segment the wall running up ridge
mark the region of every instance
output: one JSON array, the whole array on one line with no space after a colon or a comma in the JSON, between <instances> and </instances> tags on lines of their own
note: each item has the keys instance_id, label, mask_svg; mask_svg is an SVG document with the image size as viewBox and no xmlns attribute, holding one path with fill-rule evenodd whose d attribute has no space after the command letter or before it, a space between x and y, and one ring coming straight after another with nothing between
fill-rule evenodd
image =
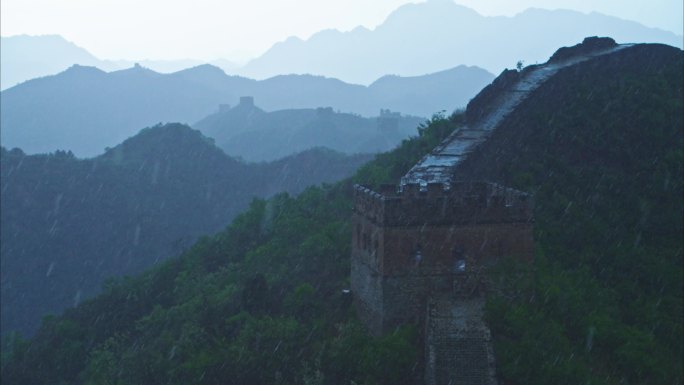
<instances>
[{"instance_id":1,"label":"wall running up ridge","mask_svg":"<svg viewBox=\"0 0 684 385\"><path fill-rule=\"evenodd\" d=\"M618 45L610 38L587 38L578 46L559 49L546 64L528 66L522 71L506 70L490 85L481 91L468 105L466 115L467 125L457 130L414 166L401 180L402 185L411 184L452 183L452 170L480 144L484 142L514 109L544 82L562 69L597 56L608 54L631 46L631 44Z\"/></svg>"}]
</instances>

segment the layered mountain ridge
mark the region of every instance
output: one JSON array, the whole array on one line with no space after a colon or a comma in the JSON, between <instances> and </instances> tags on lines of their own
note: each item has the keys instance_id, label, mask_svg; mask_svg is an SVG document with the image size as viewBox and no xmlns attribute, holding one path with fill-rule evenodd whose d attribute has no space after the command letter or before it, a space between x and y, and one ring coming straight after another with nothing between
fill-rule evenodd
<instances>
[{"instance_id":1,"label":"layered mountain ridge","mask_svg":"<svg viewBox=\"0 0 684 385\"><path fill-rule=\"evenodd\" d=\"M312 109L293 109L267 112L251 104L240 104L232 108L224 107L220 111L201 120L194 126L206 135L215 139L217 145L227 153L251 162L272 161L310 148L323 147L346 154L369 153L376 153L392 149L403 140L416 133L416 127L426 119L410 116L403 116L399 113L382 110L380 116L373 118L365 118L357 115L333 111L332 107Z\"/></svg>"},{"instance_id":2,"label":"layered mountain ridge","mask_svg":"<svg viewBox=\"0 0 684 385\"><path fill-rule=\"evenodd\" d=\"M426 117L440 111L464 106L470 98L494 77L479 68L461 66L444 72L413 78L390 77L368 87L344 83L335 79L306 75L283 75L260 81L227 75L217 68L208 64L170 74L160 74L140 66L125 70L107 73L92 67L75 66L57 75L27 82L2 92L0 124L3 145L9 148L18 147L30 154L48 152L59 149L71 151L80 157L96 156L106 147L112 147L135 133L141 127L150 126L160 122L179 122L194 123L215 112L220 104L234 104L243 96L253 96L258 105L268 111L287 109L314 108L332 106L335 110L375 117L381 109L388 109L410 115Z\"/></svg>"},{"instance_id":3,"label":"layered mountain ridge","mask_svg":"<svg viewBox=\"0 0 684 385\"><path fill-rule=\"evenodd\" d=\"M264 78L279 73L303 73L322 74L366 85L386 72L409 76L438 71L455 63L479 66L495 74L512 67L521 60L528 64L544 62L559 46L571 45L587 36L610 36L623 43L658 42L682 48L682 35L643 26L637 23L597 13L586 14L568 10L529 9L512 17L488 17L450 1L428 1L423 3L403 5L389 15L385 21L373 30L358 28L348 32L328 30L315 34L306 40L288 39L274 45L271 49L236 72L253 78Z\"/></svg>"},{"instance_id":4,"label":"layered mountain ridge","mask_svg":"<svg viewBox=\"0 0 684 385\"><path fill-rule=\"evenodd\" d=\"M664 45L637 44L560 69L507 112L487 140L474 147L452 175L456 180L485 179L535 194L535 254L533 263L520 266L506 260L498 268L485 312L492 331L498 382L531 385L597 383L611 385L680 383L684 377L682 350L682 241L684 116L680 113L684 108L684 51ZM351 180L336 185L311 189L296 198L281 196L255 203L224 231L197 244L186 253L138 277L112 283L102 295L45 322L33 340L13 339L3 362L3 379L18 383L127 383L212 384L333 383L422 384L425 380L416 359L423 351L418 330L408 324L378 338L371 338L359 324L348 303L350 226ZM464 113L431 120L413 140L365 165L353 178L353 182L373 186L397 182L409 169L447 137L480 116L475 104ZM501 96L509 77L514 85L522 73L504 73L480 100L480 112Z\"/></svg>"},{"instance_id":5,"label":"layered mountain ridge","mask_svg":"<svg viewBox=\"0 0 684 385\"><path fill-rule=\"evenodd\" d=\"M367 155L348 156L325 149L313 149L270 163L246 164L226 155L200 132L178 123L147 128L96 158L81 160L64 151L49 154L27 155L18 149L8 151L3 147L0 162L2 181L0 256L2 268L2 334L18 329L28 336L36 329L43 315L59 312L96 294L106 278L140 272L158 262L178 254L194 242L197 237L215 232L224 227L256 197L267 197L280 192L299 193L308 186L326 182L330 183L350 175L371 157Z\"/></svg>"}]
</instances>

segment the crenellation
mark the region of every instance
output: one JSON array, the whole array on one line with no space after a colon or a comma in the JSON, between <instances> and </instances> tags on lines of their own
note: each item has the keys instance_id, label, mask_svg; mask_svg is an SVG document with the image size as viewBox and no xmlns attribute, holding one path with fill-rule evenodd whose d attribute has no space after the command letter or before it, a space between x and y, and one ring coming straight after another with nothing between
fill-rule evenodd
<instances>
[{"instance_id":1,"label":"crenellation","mask_svg":"<svg viewBox=\"0 0 684 385\"><path fill-rule=\"evenodd\" d=\"M476 182L472 183L458 183L447 186L440 183L431 183L423 187L417 184L405 184L400 192L391 185L386 185L380 189L383 193L374 191L364 186L356 186L355 211L378 225L389 226L431 225L449 225L469 223L498 223L529 222L533 221L533 201L528 194L492 183Z\"/></svg>"},{"instance_id":2,"label":"crenellation","mask_svg":"<svg viewBox=\"0 0 684 385\"><path fill-rule=\"evenodd\" d=\"M461 182L449 184L433 183L422 186L418 184L406 184L399 190L393 185L382 185L379 193L366 186L355 185L355 193L352 267L352 288L359 313L374 334L379 334L404 322L423 322L424 318L421 311L429 297L447 292L454 298L466 298L482 293L487 281L479 273L481 269L502 256L510 255L529 260L533 249L532 232L532 199L528 194L492 183L478 182Z\"/></svg>"},{"instance_id":3,"label":"crenellation","mask_svg":"<svg viewBox=\"0 0 684 385\"><path fill-rule=\"evenodd\" d=\"M397 191L398 188L396 184L381 184L379 189L379 193L384 196L392 196L396 195Z\"/></svg>"}]
</instances>

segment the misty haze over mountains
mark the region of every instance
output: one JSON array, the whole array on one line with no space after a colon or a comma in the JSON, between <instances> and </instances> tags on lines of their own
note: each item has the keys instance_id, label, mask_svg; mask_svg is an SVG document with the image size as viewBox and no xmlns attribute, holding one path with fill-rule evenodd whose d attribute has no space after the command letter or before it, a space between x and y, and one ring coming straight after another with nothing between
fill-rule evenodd
<instances>
[{"instance_id":1,"label":"misty haze over mountains","mask_svg":"<svg viewBox=\"0 0 684 385\"><path fill-rule=\"evenodd\" d=\"M513 68L519 59L528 64L542 62L559 46L572 44L586 36L596 35L611 36L620 42L653 42L682 47L682 36L668 31L643 26L639 23L597 13L585 14L578 11L529 9L512 17L485 17L469 8L447 1L429 1L424 3L404 5L389 15L384 23L372 30L360 27L348 32L333 30L320 31L307 40L291 37L275 45L261 56L252 60L243 67L223 59L210 62L229 73L257 79L263 79L282 74L311 74L337 78L349 83L368 84L386 74L413 76L436 72L462 64L478 66L497 74L505 68ZM93 66L109 71L130 67L133 62L99 60L80 48L57 36L36 37L16 36L2 39L2 90L22 81L59 72L74 64ZM139 60L140 64L160 72L171 72L203 63L197 60L188 59L176 61Z\"/></svg>"},{"instance_id":2,"label":"misty haze over mountains","mask_svg":"<svg viewBox=\"0 0 684 385\"><path fill-rule=\"evenodd\" d=\"M268 200L256 200L222 232L202 239L181 255L158 264L140 275L110 281L99 291L98 280L172 255L163 249L183 250L184 239L231 215L236 205L273 182L295 182L298 187L308 175L332 175L333 165L314 170L326 153L293 157L296 165L244 165L226 156L209 138L180 124L151 127L95 159L78 160L66 152L28 156L17 149L0 149L2 204L2 326L4 334L0 371L3 382L14 384L252 384L299 383L404 385L485 384L681 384L684 377L683 297L684 125L684 52L662 44L616 45L611 38L590 38L575 46L559 48L546 64L503 72L468 104L467 111L433 119L416 136L363 166L353 177L334 185L310 188L295 198L280 193ZM500 241L504 236L522 242L502 219L517 210L491 194L458 196L432 185L424 191L416 184L398 194L386 184L400 181L415 164L432 164L447 181L489 181L505 194L523 192L533 211L533 253L517 263ZM386 279L378 287L382 306L350 307L366 289L346 290L355 279L372 282L382 274ZM373 335L358 315L369 314L384 324L387 314L415 314L383 335ZM46 317L30 341L8 332L15 328L29 333L43 314L69 306L62 315ZM387 294L428 298L426 307L387 303ZM465 255L492 248L490 257L468 257L466 271L460 271L460 242L469 245ZM354 273L362 247L365 261L381 267ZM494 220L463 221L471 212L490 212ZM450 224L443 221L450 210L465 214ZM417 208L426 208L422 223L410 220ZM459 231L465 234L452 250L449 243ZM163 76L138 68L139 76L154 78ZM430 286L418 294L413 287L421 281ZM429 265L443 252L445 265ZM434 302L457 301L434 311Z\"/></svg>"},{"instance_id":3,"label":"misty haze over mountains","mask_svg":"<svg viewBox=\"0 0 684 385\"><path fill-rule=\"evenodd\" d=\"M235 104L241 96L254 96L257 105L267 111L300 108L332 107L336 110L370 116L376 116L382 108L417 116L428 117L436 112L465 106L469 99L493 79L493 75L479 68L461 66L434 74L411 78L391 76L382 78L368 87L349 84L333 79L308 75L283 75L260 81L229 75L208 64L170 74L161 74L140 66L108 73L93 67L74 66L57 75L29 81L2 92L1 107L2 143L6 148L18 147L30 154L48 152L58 149L73 151L79 157L95 155L136 133L139 128L162 122L178 122L193 123L215 112L220 104Z\"/></svg>"},{"instance_id":4,"label":"misty haze over mountains","mask_svg":"<svg viewBox=\"0 0 684 385\"><path fill-rule=\"evenodd\" d=\"M115 71L130 68L136 63L153 69L158 72L169 73L204 64L202 60L189 59L179 60L140 60L136 61L124 60L105 60L99 59L84 49L58 35L31 36L25 35L0 37L0 44L2 51L0 58L0 89L5 90L27 80L59 73L76 64L96 67L105 71ZM226 71L230 71L237 68L237 64L224 59L218 59L208 63L219 67Z\"/></svg>"},{"instance_id":5,"label":"misty haze over mountains","mask_svg":"<svg viewBox=\"0 0 684 385\"><path fill-rule=\"evenodd\" d=\"M402 115L383 110L378 118L365 118L354 114L334 112L332 107L312 109L292 109L276 111L269 113L247 102L230 109L224 108L196 123L195 127L205 135L215 139L215 144L226 153L252 162L271 161L312 148L322 147L348 154L372 154L390 150L410 136L417 134L417 126L426 120L422 118Z\"/></svg>"},{"instance_id":6,"label":"misty haze over mountains","mask_svg":"<svg viewBox=\"0 0 684 385\"><path fill-rule=\"evenodd\" d=\"M273 46L270 50L247 64L239 73L250 77L261 78L280 73L302 73L323 74L353 82L366 83L385 73L412 75L432 72L458 64L475 65L495 73L514 66L519 59L531 64L544 61L558 46L569 45L590 35L609 36L620 42L655 42L682 47L682 37L669 32L643 26L638 23L596 13L584 14L577 11L529 9L513 17L485 17L469 8L447 1L429 1L424 3L404 5L388 16L385 22L372 31L361 27L348 32L328 30L316 34L306 41L296 38L290 38Z\"/></svg>"},{"instance_id":7,"label":"misty haze over mountains","mask_svg":"<svg viewBox=\"0 0 684 385\"><path fill-rule=\"evenodd\" d=\"M62 151L51 154L26 155L19 150L0 149L0 169L2 196L0 213L2 218L0 256L2 276L2 331L21 330L26 336L34 332L44 314L59 312L99 292L102 283L107 277L138 273L160 261L176 255L194 242L197 237L219 231L248 206L255 197L267 197L282 192L298 194L308 186L333 182L352 175L357 168L371 159L370 155L347 156L327 149L313 149L269 163L246 164L228 156L198 131L179 123L141 129L139 133L96 157L82 160Z\"/></svg>"}]
</instances>

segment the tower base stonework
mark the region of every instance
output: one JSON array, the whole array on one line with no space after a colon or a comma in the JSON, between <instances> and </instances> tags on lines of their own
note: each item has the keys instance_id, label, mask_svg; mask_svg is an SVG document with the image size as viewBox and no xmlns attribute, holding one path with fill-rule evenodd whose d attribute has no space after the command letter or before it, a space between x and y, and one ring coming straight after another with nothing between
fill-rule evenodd
<instances>
[{"instance_id":1,"label":"tower base stonework","mask_svg":"<svg viewBox=\"0 0 684 385\"><path fill-rule=\"evenodd\" d=\"M495 364L490 331L484 321L484 297L458 299L449 297L443 297L428 301L425 335L425 385L449 384L454 385L496 385Z\"/></svg>"}]
</instances>

